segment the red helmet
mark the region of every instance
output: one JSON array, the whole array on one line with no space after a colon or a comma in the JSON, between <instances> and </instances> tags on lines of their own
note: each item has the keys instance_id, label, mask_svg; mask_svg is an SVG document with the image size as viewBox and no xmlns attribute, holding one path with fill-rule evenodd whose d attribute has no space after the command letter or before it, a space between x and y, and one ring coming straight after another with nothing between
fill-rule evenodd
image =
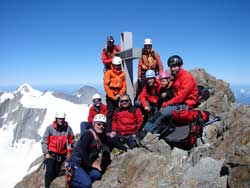
<instances>
[{"instance_id":1,"label":"red helmet","mask_svg":"<svg viewBox=\"0 0 250 188\"><path fill-rule=\"evenodd\" d=\"M171 76L169 72L167 71L163 71L165 72L161 72L159 75L159 79L168 78L172 77Z\"/></svg>"}]
</instances>

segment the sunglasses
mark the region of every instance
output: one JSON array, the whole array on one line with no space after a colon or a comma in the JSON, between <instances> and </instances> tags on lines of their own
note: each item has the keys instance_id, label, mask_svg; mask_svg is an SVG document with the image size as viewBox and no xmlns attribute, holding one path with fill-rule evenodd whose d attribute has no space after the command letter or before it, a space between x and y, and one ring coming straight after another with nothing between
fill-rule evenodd
<instances>
[{"instance_id":1,"label":"sunglasses","mask_svg":"<svg viewBox=\"0 0 250 188\"><path fill-rule=\"evenodd\" d=\"M170 67L169 65L170 68L179 66L179 63L174 61L173 61L171 62L170 63Z\"/></svg>"},{"instance_id":2,"label":"sunglasses","mask_svg":"<svg viewBox=\"0 0 250 188\"><path fill-rule=\"evenodd\" d=\"M101 99L94 99L93 101L94 103L99 102L101 102Z\"/></svg>"},{"instance_id":3,"label":"sunglasses","mask_svg":"<svg viewBox=\"0 0 250 188\"><path fill-rule=\"evenodd\" d=\"M95 124L99 126L100 128L102 126L104 129L105 125L103 122L96 122Z\"/></svg>"},{"instance_id":4,"label":"sunglasses","mask_svg":"<svg viewBox=\"0 0 250 188\"><path fill-rule=\"evenodd\" d=\"M130 101L127 99L125 100L120 100L121 103L128 103Z\"/></svg>"}]
</instances>

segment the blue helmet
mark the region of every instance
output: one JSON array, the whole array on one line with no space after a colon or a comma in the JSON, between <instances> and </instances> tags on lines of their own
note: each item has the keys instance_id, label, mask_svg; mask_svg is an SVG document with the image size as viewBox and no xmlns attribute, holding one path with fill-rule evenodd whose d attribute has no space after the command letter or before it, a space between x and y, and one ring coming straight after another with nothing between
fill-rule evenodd
<instances>
[{"instance_id":1,"label":"blue helmet","mask_svg":"<svg viewBox=\"0 0 250 188\"><path fill-rule=\"evenodd\" d=\"M148 78L155 78L156 76L155 71L153 70L147 70L145 74L145 77Z\"/></svg>"}]
</instances>

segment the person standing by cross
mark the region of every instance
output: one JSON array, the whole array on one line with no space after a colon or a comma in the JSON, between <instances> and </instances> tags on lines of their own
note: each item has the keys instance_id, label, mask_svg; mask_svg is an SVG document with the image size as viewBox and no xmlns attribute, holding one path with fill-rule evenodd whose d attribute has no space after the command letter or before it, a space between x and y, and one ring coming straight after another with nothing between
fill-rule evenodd
<instances>
[{"instance_id":1,"label":"person standing by cross","mask_svg":"<svg viewBox=\"0 0 250 188\"><path fill-rule=\"evenodd\" d=\"M164 70L163 67L163 65L159 55L152 47L152 41L150 38L146 38L144 41L144 47L142 50L142 55L138 63L138 88L136 94L138 97L141 92L146 82L145 74L147 70L154 70L156 76Z\"/></svg>"},{"instance_id":2,"label":"person standing by cross","mask_svg":"<svg viewBox=\"0 0 250 188\"><path fill-rule=\"evenodd\" d=\"M114 54L121 51L121 49L119 45L115 45L114 43L115 41L113 37L112 36L108 36L107 39L107 43L106 47L102 50L102 61L105 67L104 66L104 71L109 70L111 67L112 61L114 57Z\"/></svg>"},{"instance_id":3,"label":"person standing by cross","mask_svg":"<svg viewBox=\"0 0 250 188\"><path fill-rule=\"evenodd\" d=\"M111 69L106 71L104 77L104 87L106 94L107 114L107 124L106 133L111 132L112 121L114 110L118 107L118 103L120 96L124 95L126 92L126 78L125 73L122 69L121 67L122 61L120 57L114 57L112 61Z\"/></svg>"}]
</instances>

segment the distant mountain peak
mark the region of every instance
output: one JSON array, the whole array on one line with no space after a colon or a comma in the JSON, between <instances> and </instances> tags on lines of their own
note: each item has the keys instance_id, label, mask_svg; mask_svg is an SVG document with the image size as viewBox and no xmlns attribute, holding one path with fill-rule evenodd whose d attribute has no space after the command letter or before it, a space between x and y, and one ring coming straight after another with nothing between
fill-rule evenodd
<instances>
[{"instance_id":1,"label":"distant mountain peak","mask_svg":"<svg viewBox=\"0 0 250 188\"><path fill-rule=\"evenodd\" d=\"M41 96L42 94L43 93L37 90L32 88L29 84L25 83L21 85L20 85L16 91L15 92L15 93L19 93L23 95L26 94L28 94L34 96Z\"/></svg>"}]
</instances>

